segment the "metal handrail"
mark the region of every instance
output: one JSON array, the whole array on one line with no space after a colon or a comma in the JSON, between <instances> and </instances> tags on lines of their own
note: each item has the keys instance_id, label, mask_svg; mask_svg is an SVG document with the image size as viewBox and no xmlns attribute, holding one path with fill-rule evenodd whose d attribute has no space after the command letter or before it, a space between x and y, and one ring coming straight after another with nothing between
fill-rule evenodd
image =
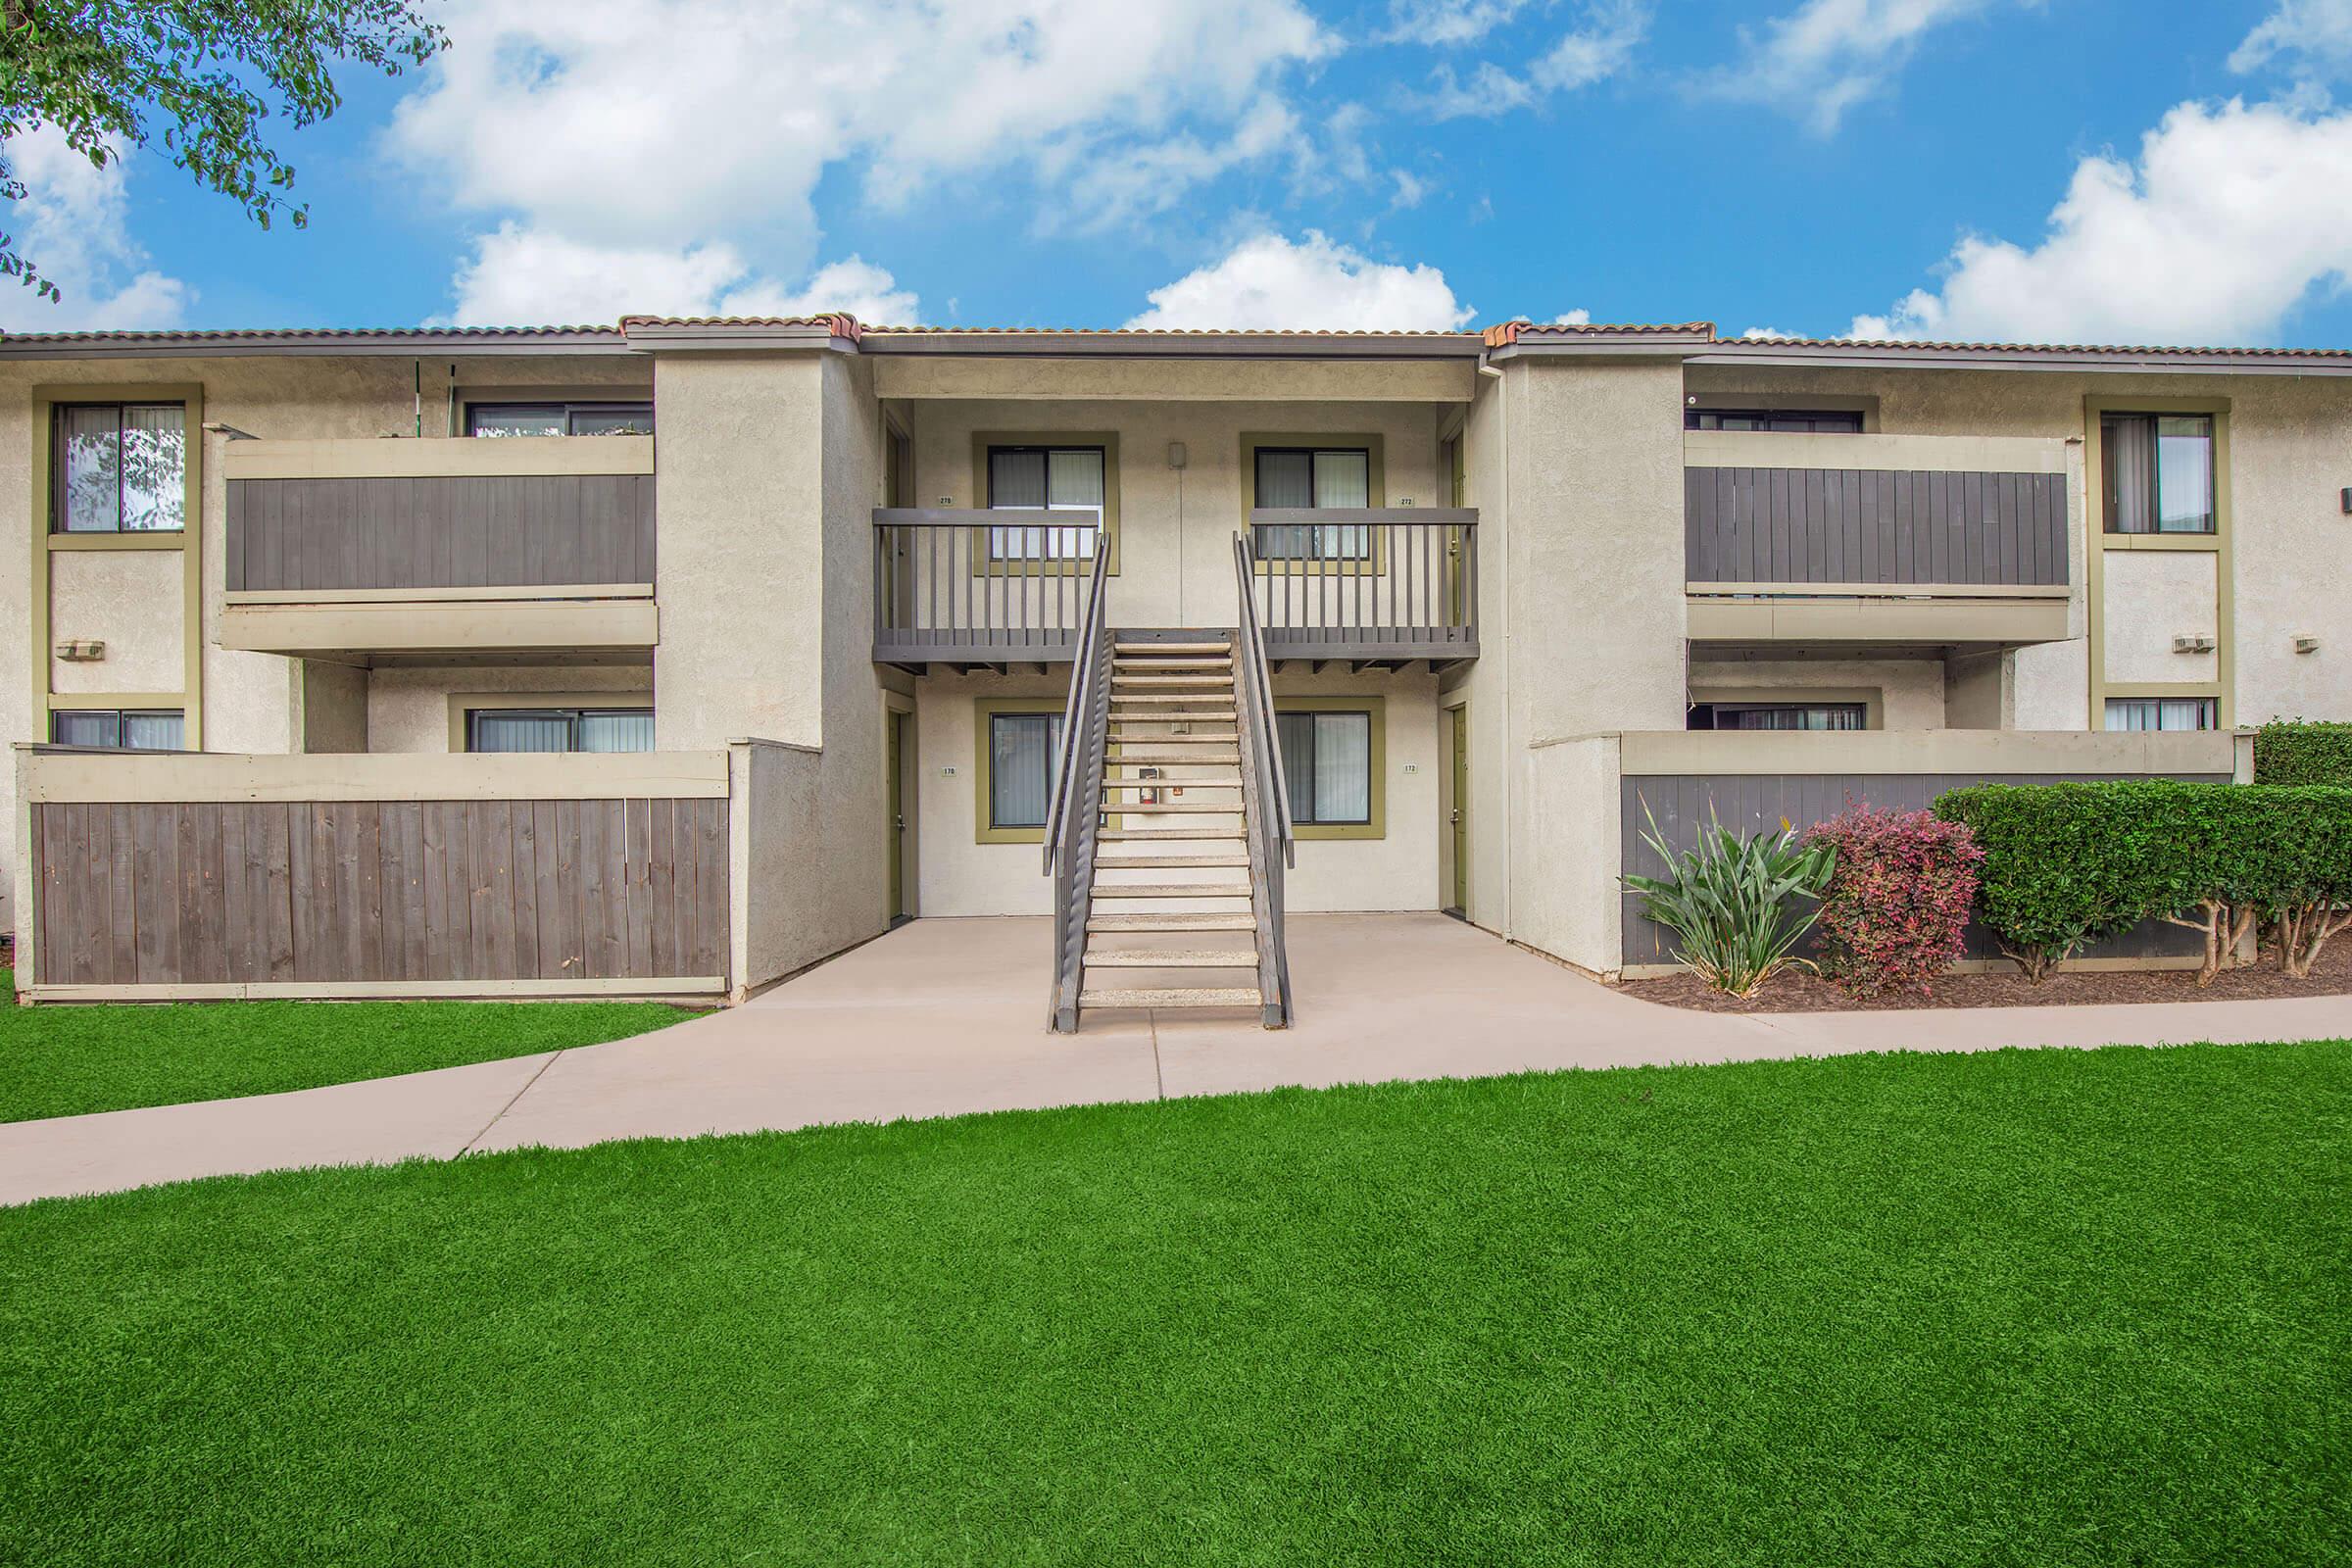
<instances>
[{"instance_id":1,"label":"metal handrail","mask_svg":"<svg viewBox=\"0 0 2352 1568\"><path fill-rule=\"evenodd\" d=\"M1264 641L1253 595L1255 562L1249 538L1237 532L1234 544L1240 601L1240 662L1244 679L1249 682L1252 724L1263 742L1270 768L1277 837L1287 867L1296 867L1296 841L1283 765L1278 727L1275 719Z\"/></svg>"},{"instance_id":2,"label":"metal handrail","mask_svg":"<svg viewBox=\"0 0 2352 1568\"><path fill-rule=\"evenodd\" d=\"M1067 812L1081 725L1079 715L1088 710L1105 628L1105 591L1108 549L1101 531L1097 532L1088 603L1083 614L1069 693L1066 701L1054 788L1044 837L1044 872L1053 874L1060 846L1059 828Z\"/></svg>"}]
</instances>

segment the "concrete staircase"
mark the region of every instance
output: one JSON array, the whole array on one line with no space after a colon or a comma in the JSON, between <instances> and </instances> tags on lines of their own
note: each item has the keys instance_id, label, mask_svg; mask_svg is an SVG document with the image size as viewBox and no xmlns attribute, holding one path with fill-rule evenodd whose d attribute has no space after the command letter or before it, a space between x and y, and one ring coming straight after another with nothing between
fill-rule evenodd
<instances>
[{"instance_id":1,"label":"concrete staircase","mask_svg":"<svg viewBox=\"0 0 2352 1568\"><path fill-rule=\"evenodd\" d=\"M1221 632L1112 633L1107 741L1083 954L1081 1007L1269 1007L1259 980L1269 930L1262 872L1251 851L1250 792L1245 783L1234 639Z\"/></svg>"}]
</instances>

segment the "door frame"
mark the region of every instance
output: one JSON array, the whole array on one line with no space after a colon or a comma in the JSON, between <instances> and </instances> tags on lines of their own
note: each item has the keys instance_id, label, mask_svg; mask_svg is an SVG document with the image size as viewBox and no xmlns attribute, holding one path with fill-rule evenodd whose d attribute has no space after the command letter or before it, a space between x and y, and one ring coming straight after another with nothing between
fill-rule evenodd
<instances>
[{"instance_id":1,"label":"door frame","mask_svg":"<svg viewBox=\"0 0 2352 1568\"><path fill-rule=\"evenodd\" d=\"M886 924L893 928L919 915L918 836L916 802L918 734L913 704L894 693L885 693L882 708L884 872Z\"/></svg>"},{"instance_id":2,"label":"door frame","mask_svg":"<svg viewBox=\"0 0 2352 1568\"><path fill-rule=\"evenodd\" d=\"M1470 885L1469 756L1470 752L1469 703L1466 699L1438 709L1445 726L1441 739L1446 763L1446 788L1440 794L1441 830L1449 836L1447 849L1451 863L1451 883L1444 891L1451 901L1442 906L1443 911L1468 920Z\"/></svg>"}]
</instances>

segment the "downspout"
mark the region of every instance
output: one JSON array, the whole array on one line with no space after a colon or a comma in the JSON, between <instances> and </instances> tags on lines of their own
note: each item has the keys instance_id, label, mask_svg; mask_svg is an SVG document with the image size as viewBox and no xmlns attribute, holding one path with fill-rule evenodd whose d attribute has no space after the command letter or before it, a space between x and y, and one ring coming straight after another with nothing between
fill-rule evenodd
<instances>
[{"instance_id":1,"label":"downspout","mask_svg":"<svg viewBox=\"0 0 2352 1568\"><path fill-rule=\"evenodd\" d=\"M1507 402L1503 399L1504 373L1490 363L1491 350L1482 347L1477 365L1478 374L1495 381L1498 461L1504 528L1500 556L1500 597L1503 612L1501 698L1505 739L1501 774L1501 811L1506 849L1501 858L1504 903L1499 933L1505 941L1513 940L1515 927L1514 857L1510 852L1512 825L1512 783L1516 765L1511 747L1513 664L1510 646L1515 630L1515 608L1511 595L1513 549L1509 503L1510 469Z\"/></svg>"}]
</instances>

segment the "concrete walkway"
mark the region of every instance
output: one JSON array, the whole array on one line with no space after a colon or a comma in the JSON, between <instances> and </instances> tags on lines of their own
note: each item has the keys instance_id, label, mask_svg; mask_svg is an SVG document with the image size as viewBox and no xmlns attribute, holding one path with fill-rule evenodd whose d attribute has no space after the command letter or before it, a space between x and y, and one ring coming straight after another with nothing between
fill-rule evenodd
<instances>
[{"instance_id":1,"label":"concrete walkway","mask_svg":"<svg viewBox=\"0 0 2352 1568\"><path fill-rule=\"evenodd\" d=\"M1047 923L1039 918L919 920L743 1005L637 1040L281 1095L0 1125L0 1202L300 1165L380 1162L528 1146L576 1147L617 1138L695 1135L1340 1083L1548 1069L1821 1055L1889 1048L1939 1050L2352 1037L2352 997L2131 1005L1739 1016L1678 1010L1635 1000L1441 915L1295 916L1290 926L1298 1027L1270 1033L1238 1014L1096 1013L1077 1037L1045 1030Z\"/></svg>"}]
</instances>

